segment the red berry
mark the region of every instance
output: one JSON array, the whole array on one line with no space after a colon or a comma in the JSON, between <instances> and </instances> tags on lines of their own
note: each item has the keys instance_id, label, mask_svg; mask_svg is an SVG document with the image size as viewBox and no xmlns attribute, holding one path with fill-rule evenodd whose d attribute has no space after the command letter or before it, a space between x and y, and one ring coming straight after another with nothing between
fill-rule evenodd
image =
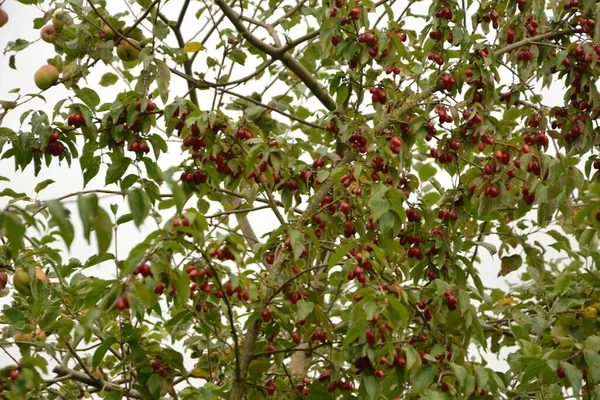
<instances>
[{"instance_id":1,"label":"red berry","mask_svg":"<svg viewBox=\"0 0 600 400\"><path fill-rule=\"evenodd\" d=\"M157 282L154 289L154 293L158 295L162 294L164 292L165 286L162 282Z\"/></svg>"},{"instance_id":2,"label":"red berry","mask_svg":"<svg viewBox=\"0 0 600 400\"><path fill-rule=\"evenodd\" d=\"M377 338L375 333L372 329L368 329L366 333L366 338L368 344L373 345L376 343Z\"/></svg>"},{"instance_id":3,"label":"red berry","mask_svg":"<svg viewBox=\"0 0 600 400\"><path fill-rule=\"evenodd\" d=\"M262 308L261 311L261 317L263 321L267 323L271 321L271 316L269 310L266 308Z\"/></svg>"},{"instance_id":4,"label":"red berry","mask_svg":"<svg viewBox=\"0 0 600 400\"><path fill-rule=\"evenodd\" d=\"M126 309L129 308L129 304L127 299L125 296L121 296L116 300L115 305L116 308L121 311Z\"/></svg>"},{"instance_id":5,"label":"red berry","mask_svg":"<svg viewBox=\"0 0 600 400\"><path fill-rule=\"evenodd\" d=\"M85 122L82 114L76 113L78 114L72 114L69 116L67 121L68 125L74 127L74 128L78 128L84 125Z\"/></svg>"},{"instance_id":6,"label":"red berry","mask_svg":"<svg viewBox=\"0 0 600 400\"><path fill-rule=\"evenodd\" d=\"M426 310L425 310L424 314L423 314L425 318L425 319L429 320L432 319L433 316L431 311L432 310L428 309Z\"/></svg>"},{"instance_id":7,"label":"red berry","mask_svg":"<svg viewBox=\"0 0 600 400\"><path fill-rule=\"evenodd\" d=\"M328 392L332 393L333 392L337 389L338 385L338 382L336 381L332 381L328 386Z\"/></svg>"},{"instance_id":8,"label":"red berry","mask_svg":"<svg viewBox=\"0 0 600 400\"><path fill-rule=\"evenodd\" d=\"M10 379L14 382L18 378L19 374L19 371L16 369L14 369L10 371L9 375Z\"/></svg>"}]
</instances>

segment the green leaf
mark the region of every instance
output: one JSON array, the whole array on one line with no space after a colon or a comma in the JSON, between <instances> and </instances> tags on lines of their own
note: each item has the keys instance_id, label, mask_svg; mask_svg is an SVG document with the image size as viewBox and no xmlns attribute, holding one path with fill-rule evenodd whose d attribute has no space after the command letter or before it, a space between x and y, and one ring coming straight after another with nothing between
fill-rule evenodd
<instances>
[{"instance_id":1,"label":"green leaf","mask_svg":"<svg viewBox=\"0 0 600 400\"><path fill-rule=\"evenodd\" d=\"M108 72L103 75L99 83L101 86L106 87L113 85L118 81L118 77L116 74Z\"/></svg>"},{"instance_id":2,"label":"green leaf","mask_svg":"<svg viewBox=\"0 0 600 400\"><path fill-rule=\"evenodd\" d=\"M413 386L412 393L414 395L422 393L433 381L437 374L436 367L429 365L425 365L419 370L414 378L413 382Z\"/></svg>"},{"instance_id":3,"label":"green leaf","mask_svg":"<svg viewBox=\"0 0 600 400\"><path fill-rule=\"evenodd\" d=\"M84 236L89 243L90 232L93 226L92 222L94 217L97 213L98 205L98 198L95 194L91 194L87 196L83 196L82 194L78 194L78 206L80 218L82 222L84 230Z\"/></svg>"},{"instance_id":4,"label":"green leaf","mask_svg":"<svg viewBox=\"0 0 600 400\"><path fill-rule=\"evenodd\" d=\"M494 256L497 252L497 251L496 247L492 244L486 242L480 241L475 241L474 243L479 246L484 247L489 252L491 256Z\"/></svg>"},{"instance_id":5,"label":"green leaf","mask_svg":"<svg viewBox=\"0 0 600 400\"><path fill-rule=\"evenodd\" d=\"M38 193L44 189L51 184L55 183L55 181L51 179L47 179L37 184L34 189L35 192Z\"/></svg>"},{"instance_id":6,"label":"green leaf","mask_svg":"<svg viewBox=\"0 0 600 400\"><path fill-rule=\"evenodd\" d=\"M0 193L0 197L11 197L14 199L20 199L27 200L28 198L26 194L24 193L18 193L13 190L14 189L8 188L4 188Z\"/></svg>"},{"instance_id":7,"label":"green leaf","mask_svg":"<svg viewBox=\"0 0 600 400\"><path fill-rule=\"evenodd\" d=\"M168 26L163 23L159 20L154 23L153 26L152 30L153 34L157 39L162 40L166 39L170 31Z\"/></svg>"},{"instance_id":8,"label":"green leaf","mask_svg":"<svg viewBox=\"0 0 600 400\"><path fill-rule=\"evenodd\" d=\"M229 58L236 63L237 63L243 66L245 63L247 56L246 52L241 50L237 50L230 53L229 52L228 58Z\"/></svg>"},{"instance_id":9,"label":"green leaf","mask_svg":"<svg viewBox=\"0 0 600 400\"><path fill-rule=\"evenodd\" d=\"M436 175L437 171L437 170L433 165L429 164L423 164L421 165L416 167L419 177L422 182L426 182L427 181L431 178Z\"/></svg>"},{"instance_id":10,"label":"green leaf","mask_svg":"<svg viewBox=\"0 0 600 400\"><path fill-rule=\"evenodd\" d=\"M112 235L113 231L111 218L107 212L101 208L98 208L98 214L94 217L93 226L96 233L96 237L99 251L99 255L103 255L108 249L112 241Z\"/></svg>"},{"instance_id":11,"label":"green leaf","mask_svg":"<svg viewBox=\"0 0 600 400\"><path fill-rule=\"evenodd\" d=\"M584 350L584 356L588 367L590 372L591 379L591 383L595 385L596 384L600 383L600 355L596 352L588 350Z\"/></svg>"},{"instance_id":12,"label":"green leaf","mask_svg":"<svg viewBox=\"0 0 600 400\"><path fill-rule=\"evenodd\" d=\"M466 369L462 366L454 363L450 363L450 365L460 385L463 386L465 382L466 376L467 378L467 373Z\"/></svg>"},{"instance_id":13,"label":"green leaf","mask_svg":"<svg viewBox=\"0 0 600 400\"><path fill-rule=\"evenodd\" d=\"M296 321L300 321L304 319L309 316L312 312L314 308L314 303L305 301L304 300L300 300L297 304L297 311L295 316L296 320Z\"/></svg>"},{"instance_id":14,"label":"green leaf","mask_svg":"<svg viewBox=\"0 0 600 400\"><path fill-rule=\"evenodd\" d=\"M4 127L0 127L0 137L2 138L6 138L12 141L16 141L17 139L17 134L12 130L8 128Z\"/></svg>"},{"instance_id":15,"label":"green leaf","mask_svg":"<svg viewBox=\"0 0 600 400\"><path fill-rule=\"evenodd\" d=\"M373 216L373 221L375 222L379 220L390 208L390 202L386 199L385 199L380 196L374 195L376 196L371 197L368 204L370 209Z\"/></svg>"},{"instance_id":16,"label":"green leaf","mask_svg":"<svg viewBox=\"0 0 600 400\"><path fill-rule=\"evenodd\" d=\"M160 398L160 389L162 382L162 378L157 374L151 374L146 383L148 390L152 396L152 398Z\"/></svg>"},{"instance_id":17,"label":"green leaf","mask_svg":"<svg viewBox=\"0 0 600 400\"><path fill-rule=\"evenodd\" d=\"M131 221L133 220L133 215L130 213L122 215L117 219L116 224L116 225L120 225Z\"/></svg>"},{"instance_id":18,"label":"green leaf","mask_svg":"<svg viewBox=\"0 0 600 400\"><path fill-rule=\"evenodd\" d=\"M123 175L127 170L132 161L132 160L126 157L121 157L113 161L108 168L105 181L106 185L117 182Z\"/></svg>"},{"instance_id":19,"label":"green leaf","mask_svg":"<svg viewBox=\"0 0 600 400\"><path fill-rule=\"evenodd\" d=\"M76 97L80 98L89 108L93 110L97 108L100 103L100 98L97 93L93 90L88 88L83 88L83 89L76 91Z\"/></svg>"},{"instance_id":20,"label":"green leaf","mask_svg":"<svg viewBox=\"0 0 600 400\"><path fill-rule=\"evenodd\" d=\"M290 238L292 249L293 249L294 259L299 259L302 253L303 249L303 244L304 238L303 234L299 231L295 229L289 229L288 233Z\"/></svg>"},{"instance_id":21,"label":"green leaf","mask_svg":"<svg viewBox=\"0 0 600 400\"><path fill-rule=\"evenodd\" d=\"M18 215L14 213L9 211L5 211L1 216L0 221L0 228L3 224L4 228L4 233L8 239L10 243L11 248L14 254L16 254L24 247L24 243L25 227L21 219Z\"/></svg>"},{"instance_id":22,"label":"green leaf","mask_svg":"<svg viewBox=\"0 0 600 400\"><path fill-rule=\"evenodd\" d=\"M178 214L182 212L183 206L185 202L185 194L181 185L176 182L169 179L169 184L171 188L173 197L173 200L176 206Z\"/></svg>"},{"instance_id":23,"label":"green leaf","mask_svg":"<svg viewBox=\"0 0 600 400\"><path fill-rule=\"evenodd\" d=\"M450 400L452 397L447 393L443 393L429 389L426 391L427 399L428 400Z\"/></svg>"},{"instance_id":24,"label":"green leaf","mask_svg":"<svg viewBox=\"0 0 600 400\"><path fill-rule=\"evenodd\" d=\"M127 194L129 207L133 216L134 223L139 227L145 218L147 217L151 207L150 201L146 192L138 187L133 189L129 190Z\"/></svg>"},{"instance_id":25,"label":"green leaf","mask_svg":"<svg viewBox=\"0 0 600 400\"><path fill-rule=\"evenodd\" d=\"M581 392L581 388L583 381L583 375L580 369L574 365L567 362L562 362L561 360L560 365L564 370L566 378L573 389L574 393L578 394Z\"/></svg>"},{"instance_id":26,"label":"green leaf","mask_svg":"<svg viewBox=\"0 0 600 400\"><path fill-rule=\"evenodd\" d=\"M334 253L330 258L328 264L329 268L331 268L344 258L348 253L354 246L354 243L350 241L350 242L347 243L338 247Z\"/></svg>"},{"instance_id":27,"label":"green leaf","mask_svg":"<svg viewBox=\"0 0 600 400\"><path fill-rule=\"evenodd\" d=\"M418 369L421 365L421 359L418 352L413 347L409 345L404 348L407 364L406 363L406 368L410 370L414 368L414 369Z\"/></svg>"},{"instance_id":28,"label":"green leaf","mask_svg":"<svg viewBox=\"0 0 600 400\"><path fill-rule=\"evenodd\" d=\"M366 390L369 399L373 399L373 400L377 399L381 391L381 380L374 375L370 372L362 372L362 381Z\"/></svg>"},{"instance_id":29,"label":"green leaf","mask_svg":"<svg viewBox=\"0 0 600 400\"><path fill-rule=\"evenodd\" d=\"M62 205L59 200L51 200L46 202L49 211L53 218L53 220L59 228L60 235L69 249L74 237L74 229L69 219L69 213Z\"/></svg>"},{"instance_id":30,"label":"green leaf","mask_svg":"<svg viewBox=\"0 0 600 400\"><path fill-rule=\"evenodd\" d=\"M365 317L361 319L358 319L353 321L349 321L349 326L348 330L344 339L344 345L348 345L352 343L355 339L361 336L367 329L368 322ZM361 314L364 315L364 313Z\"/></svg>"},{"instance_id":31,"label":"green leaf","mask_svg":"<svg viewBox=\"0 0 600 400\"><path fill-rule=\"evenodd\" d=\"M340 105L344 103L348 97L349 89L347 85L343 85L337 90L336 97L336 103Z\"/></svg>"},{"instance_id":32,"label":"green leaf","mask_svg":"<svg viewBox=\"0 0 600 400\"><path fill-rule=\"evenodd\" d=\"M123 398L123 393L121 392L107 392L105 396L104 394L104 400L122 400Z\"/></svg>"},{"instance_id":33,"label":"green leaf","mask_svg":"<svg viewBox=\"0 0 600 400\"><path fill-rule=\"evenodd\" d=\"M482 194L479 197L478 217L482 218L487 216L493 211L500 207L501 201L501 197L499 196L495 198L491 196L487 196Z\"/></svg>"},{"instance_id":34,"label":"green leaf","mask_svg":"<svg viewBox=\"0 0 600 400\"><path fill-rule=\"evenodd\" d=\"M100 168L101 160L102 159L98 156L94 156L90 161L85 170L83 174L84 182L84 187L88 184L90 180L94 178L98 173Z\"/></svg>"},{"instance_id":35,"label":"green leaf","mask_svg":"<svg viewBox=\"0 0 600 400\"><path fill-rule=\"evenodd\" d=\"M169 89L171 77L171 73L167 64L163 61L156 59L154 60L158 70L157 83L160 97L163 103L167 103L169 96Z\"/></svg>"},{"instance_id":36,"label":"green leaf","mask_svg":"<svg viewBox=\"0 0 600 400\"><path fill-rule=\"evenodd\" d=\"M562 273L556 277L554 285L554 290L557 294L561 294L566 290L568 289L571 283L572 279L570 274L566 272Z\"/></svg>"},{"instance_id":37,"label":"green leaf","mask_svg":"<svg viewBox=\"0 0 600 400\"><path fill-rule=\"evenodd\" d=\"M35 279L31 282L31 286L32 294L35 300L44 299L46 299L48 295L48 289L45 283L43 282L39 279Z\"/></svg>"},{"instance_id":38,"label":"green leaf","mask_svg":"<svg viewBox=\"0 0 600 400\"><path fill-rule=\"evenodd\" d=\"M116 342L116 338L112 336L108 336L103 340L101 345L95 350L92 360L92 370L96 370L100 364L110 347Z\"/></svg>"},{"instance_id":39,"label":"green leaf","mask_svg":"<svg viewBox=\"0 0 600 400\"><path fill-rule=\"evenodd\" d=\"M185 304L188 302L190 291L189 282L189 278L188 274L184 273L180 273L174 283L176 288L177 297L180 303L181 304Z\"/></svg>"},{"instance_id":40,"label":"green leaf","mask_svg":"<svg viewBox=\"0 0 600 400\"><path fill-rule=\"evenodd\" d=\"M515 254L517 255L506 256L501 258L501 269L498 276L505 276L509 273L519 269L522 265L523 261L521 255Z\"/></svg>"}]
</instances>

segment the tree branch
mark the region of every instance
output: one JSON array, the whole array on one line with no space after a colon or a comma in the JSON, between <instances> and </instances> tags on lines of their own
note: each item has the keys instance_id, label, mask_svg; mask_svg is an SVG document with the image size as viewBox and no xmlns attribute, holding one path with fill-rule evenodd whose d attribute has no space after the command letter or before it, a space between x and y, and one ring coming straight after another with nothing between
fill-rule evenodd
<instances>
[{"instance_id":1,"label":"tree branch","mask_svg":"<svg viewBox=\"0 0 600 400\"><path fill-rule=\"evenodd\" d=\"M304 42L312 39L318 37L321 33L319 29L318 29L289 42L284 46L283 45L282 51L287 51L295 47Z\"/></svg>"},{"instance_id":2,"label":"tree branch","mask_svg":"<svg viewBox=\"0 0 600 400\"><path fill-rule=\"evenodd\" d=\"M578 33L582 33L584 31L580 29L572 29L570 30L556 31L545 33L535 36L528 38L526 38L514 43L503 47L494 51L494 55L497 57L511 51L516 49L533 43L545 39L549 39L562 36L567 35Z\"/></svg>"},{"instance_id":3,"label":"tree branch","mask_svg":"<svg viewBox=\"0 0 600 400\"><path fill-rule=\"evenodd\" d=\"M275 112L288 118L292 120L311 127L316 129L325 130L322 126L316 124L302 119L294 116L284 111L278 109L274 107L260 102L250 97L245 96L226 89L221 89L223 92L237 97Z\"/></svg>"},{"instance_id":4,"label":"tree branch","mask_svg":"<svg viewBox=\"0 0 600 400\"><path fill-rule=\"evenodd\" d=\"M297 4L282 16L269 25L272 29L273 28L280 24L282 20L286 19L292 16L293 15L305 4L306 0L300 0Z\"/></svg>"},{"instance_id":5,"label":"tree branch","mask_svg":"<svg viewBox=\"0 0 600 400\"><path fill-rule=\"evenodd\" d=\"M337 105L334 99L329 95L327 91L309 71L294 57L287 52L288 47L275 47L268 44L258 38L251 33L242 22L239 14L232 9L224 0L215 0L216 3L241 35L251 44L264 53L275 59L279 60L289 68L307 87L329 111L333 111L337 109Z\"/></svg>"},{"instance_id":6,"label":"tree branch","mask_svg":"<svg viewBox=\"0 0 600 400\"><path fill-rule=\"evenodd\" d=\"M210 219L233 214L243 214L251 212L270 208L272 206L268 205L263 205L265 206L259 206L251 208L242 209L238 208L232 210L219 212L215 214L207 216L205 216L205 218Z\"/></svg>"},{"instance_id":7,"label":"tree branch","mask_svg":"<svg viewBox=\"0 0 600 400\"><path fill-rule=\"evenodd\" d=\"M205 81L201 83L198 83L197 87L200 89L207 88L215 88L236 85L247 82L254 77L261 73L272 64L274 63L275 59L270 59L259 66L255 71L248 75L242 78L232 81L225 82L221 83L215 82L213 83Z\"/></svg>"},{"instance_id":8,"label":"tree branch","mask_svg":"<svg viewBox=\"0 0 600 400\"><path fill-rule=\"evenodd\" d=\"M236 214L237 219L239 227L243 234L248 244L251 248L260 242L254 230L248 220L247 215L243 214ZM241 197L235 197L232 199L232 203L235 208L239 207L241 203ZM270 204L265 206L262 206L262 208L271 208Z\"/></svg>"},{"instance_id":9,"label":"tree branch","mask_svg":"<svg viewBox=\"0 0 600 400\"><path fill-rule=\"evenodd\" d=\"M177 41L178 45L182 50L185 45L185 41L182 35L180 27L183 20L184 12L183 12L187 7L189 3L189 0L187 0L182 9L182 12L176 25L171 25L171 28L174 34ZM199 105L196 88L190 81L187 81L189 95L192 103L197 106ZM183 63L183 67L186 74L190 76L193 76L192 66L193 60L187 57ZM158 15L160 19L168 25L170 24L168 18L159 12Z\"/></svg>"},{"instance_id":10,"label":"tree branch","mask_svg":"<svg viewBox=\"0 0 600 400\"><path fill-rule=\"evenodd\" d=\"M71 369L65 366L59 365L52 370L59 376L70 375L70 379L77 381L104 391L120 392L127 396L137 399L143 399L143 397L140 393L135 390L126 390L121 387L108 382L97 380L93 380L88 376L84 373L77 371Z\"/></svg>"},{"instance_id":11,"label":"tree branch","mask_svg":"<svg viewBox=\"0 0 600 400\"><path fill-rule=\"evenodd\" d=\"M220 189L215 189L219 192L231 195L238 198L243 198L245 197L236 192L227 189L223 189L219 188ZM296 207L291 207L290 209L299 214L301 214L305 211L301 209ZM269 201L265 199L259 198L255 198L254 201L260 202L262 203L269 204ZM280 201L276 200L276 203L278 206L283 208L285 206Z\"/></svg>"},{"instance_id":12,"label":"tree branch","mask_svg":"<svg viewBox=\"0 0 600 400\"><path fill-rule=\"evenodd\" d=\"M236 329L235 328L233 312L232 306L227 295L222 297L226 305L229 323L233 341L234 341L235 363L235 368L236 380L240 375L240 367L239 346L239 342ZM197 251L201 253L207 262L209 267L213 274L216 279L219 290L224 291L221 281L217 272L209 258L203 250L196 246L195 246Z\"/></svg>"},{"instance_id":13,"label":"tree branch","mask_svg":"<svg viewBox=\"0 0 600 400\"><path fill-rule=\"evenodd\" d=\"M75 358L82 369L90 379L94 381L99 382L99 380L94 376L92 374L84 362L76 351L67 340L66 345L69 351Z\"/></svg>"},{"instance_id":14,"label":"tree branch","mask_svg":"<svg viewBox=\"0 0 600 400\"><path fill-rule=\"evenodd\" d=\"M179 32L187 11L190 1L191 0L185 0L184 4L181 9L180 12L175 28L177 28L177 29Z\"/></svg>"}]
</instances>

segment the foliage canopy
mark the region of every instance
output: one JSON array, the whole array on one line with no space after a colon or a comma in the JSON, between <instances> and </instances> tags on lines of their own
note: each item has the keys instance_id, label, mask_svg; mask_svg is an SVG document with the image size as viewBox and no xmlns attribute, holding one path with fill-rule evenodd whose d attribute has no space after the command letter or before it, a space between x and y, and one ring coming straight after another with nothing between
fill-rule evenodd
<instances>
[{"instance_id":1,"label":"foliage canopy","mask_svg":"<svg viewBox=\"0 0 600 400\"><path fill-rule=\"evenodd\" d=\"M2 34L11 36L4 61L15 70L29 57L42 67L32 78L40 93L3 92L0 137L2 162L14 161L15 175L4 171L0 220L0 288L7 301L0 314L2 350L11 363L0 372L0 399L140 398L215 399L309 398L318 399L529 399L600 398L599 272L600 186L598 64L600 53L600 5L586 0L407 1L207 1L127 0L125 10L113 10L114 2L18 0L0 12ZM59 177L38 181L33 194L10 189L20 170L52 171L58 163L81 171L84 189L54 199L38 200L48 186L70 185ZM17 37L33 32L14 28L30 23L6 12L36 5L41 12L32 22L44 43ZM515 276L518 283L502 290L481 277L491 262L500 266L500 276ZM67 250L80 234L94 249L87 259L70 258ZM69 92L67 97L30 110L30 101L48 98L61 86ZM38 46L53 46L54 57L43 61L33 53ZM503 370L487 363L497 352L507 364ZM140 237L118 235L129 226L139 227ZM100 277L89 276L92 266L104 272ZM102 195L111 195L111 206L103 205Z\"/></svg>"}]
</instances>

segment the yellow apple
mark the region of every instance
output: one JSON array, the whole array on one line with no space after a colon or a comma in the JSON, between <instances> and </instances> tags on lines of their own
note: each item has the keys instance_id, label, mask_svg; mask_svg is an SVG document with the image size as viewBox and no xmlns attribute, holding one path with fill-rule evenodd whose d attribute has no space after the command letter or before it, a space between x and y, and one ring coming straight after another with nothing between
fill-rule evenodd
<instances>
[{"instance_id":1,"label":"yellow apple","mask_svg":"<svg viewBox=\"0 0 600 400\"><path fill-rule=\"evenodd\" d=\"M42 90L46 90L57 82L59 77L59 72L55 66L47 64L41 67L34 75L34 81L37 87Z\"/></svg>"},{"instance_id":2,"label":"yellow apple","mask_svg":"<svg viewBox=\"0 0 600 400\"><path fill-rule=\"evenodd\" d=\"M41 330L42 329L37 328L34 332L33 336L31 337L40 342L45 342L47 337L47 336L46 332Z\"/></svg>"},{"instance_id":3,"label":"yellow apple","mask_svg":"<svg viewBox=\"0 0 600 400\"><path fill-rule=\"evenodd\" d=\"M15 272L13 279L13 283L16 290L23 295L27 295L31 294L31 290L30 286L31 282L31 278L28 273L26 269L22 268L18 268ZM35 274L36 278L40 280L45 284L49 283L48 282L45 272L40 268L36 268Z\"/></svg>"},{"instance_id":4,"label":"yellow apple","mask_svg":"<svg viewBox=\"0 0 600 400\"><path fill-rule=\"evenodd\" d=\"M21 342L30 342L32 341L31 334L21 333L19 333L14 336L14 341L18 343Z\"/></svg>"},{"instance_id":5,"label":"yellow apple","mask_svg":"<svg viewBox=\"0 0 600 400\"><path fill-rule=\"evenodd\" d=\"M109 26L105 24L102 28L103 33L105 34L107 38L112 38L114 35L115 34L112 28Z\"/></svg>"},{"instance_id":6,"label":"yellow apple","mask_svg":"<svg viewBox=\"0 0 600 400\"><path fill-rule=\"evenodd\" d=\"M71 26L74 22L73 19L69 13L64 10L59 10L54 13L52 20L53 24L57 31L57 32L61 32L63 29L65 25Z\"/></svg>"}]
</instances>

